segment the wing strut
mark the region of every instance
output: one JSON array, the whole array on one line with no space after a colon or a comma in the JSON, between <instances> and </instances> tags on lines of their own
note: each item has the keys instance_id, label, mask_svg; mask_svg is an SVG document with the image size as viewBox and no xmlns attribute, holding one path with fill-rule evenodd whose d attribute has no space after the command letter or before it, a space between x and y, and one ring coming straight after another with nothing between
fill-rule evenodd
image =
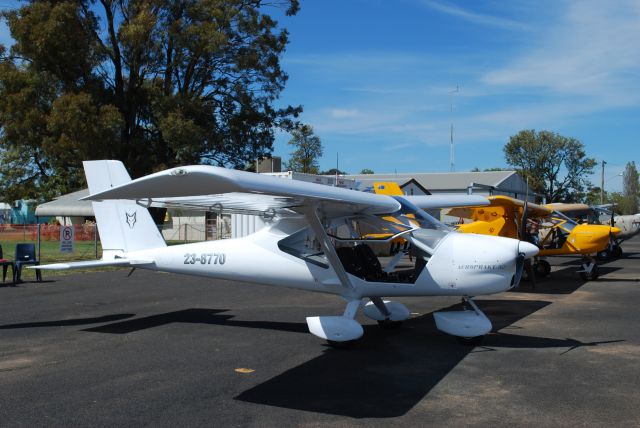
<instances>
[{"instance_id":1,"label":"wing strut","mask_svg":"<svg viewBox=\"0 0 640 428\"><path fill-rule=\"evenodd\" d=\"M309 203L300 209L304 214L311 228L319 241L326 256L331 266L336 273L341 284L344 289L349 291L349 294L353 294L355 289L348 276L336 252L334 247L323 226L318 215L318 203Z\"/></svg>"}]
</instances>

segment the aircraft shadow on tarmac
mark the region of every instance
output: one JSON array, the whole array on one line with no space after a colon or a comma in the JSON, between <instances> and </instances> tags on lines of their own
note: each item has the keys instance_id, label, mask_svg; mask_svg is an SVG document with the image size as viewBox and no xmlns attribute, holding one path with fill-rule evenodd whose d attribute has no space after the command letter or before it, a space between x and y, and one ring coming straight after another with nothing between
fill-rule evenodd
<instances>
[{"instance_id":1,"label":"aircraft shadow on tarmac","mask_svg":"<svg viewBox=\"0 0 640 428\"><path fill-rule=\"evenodd\" d=\"M7 329L35 328L42 327L54 327L75 326L118 321L124 319L130 318L135 316L135 314L114 314L105 316L86 318L82 318L59 320L45 321L0 325L0 330Z\"/></svg>"},{"instance_id":2,"label":"aircraft shadow on tarmac","mask_svg":"<svg viewBox=\"0 0 640 428\"><path fill-rule=\"evenodd\" d=\"M583 346L596 346L610 341L584 343L574 339L558 339L520 335L500 332L504 328L517 329L511 325L548 305L549 301L529 300L478 300L477 303L493 322L495 332L486 336L482 346L475 347L458 343L456 339L437 330L431 313L421 315L406 321L400 330L386 330L374 325L365 325L365 336L349 350L326 349L322 355L289 370L238 395L235 399L258 404L361 418L385 418L403 415L410 410L467 355L472 352L499 352L499 348L513 348L528 349L555 348L562 349L562 354ZM74 326L106 322L110 324L88 328L81 331L115 334L124 334L174 323L195 323L250 328L266 329L308 334L306 323L233 320L234 315L223 313L229 310L192 308L152 316L122 321L135 315L131 314L117 314L98 317L4 325L0 329L30 328L56 326ZM460 310L459 303L442 310Z\"/></svg>"},{"instance_id":3,"label":"aircraft shadow on tarmac","mask_svg":"<svg viewBox=\"0 0 640 428\"><path fill-rule=\"evenodd\" d=\"M494 348L565 348L564 352L583 346L596 346L604 342L583 343L573 339L557 339L502 333L492 333L485 337L485 345L477 348L460 344L455 339L436 330L431 314L426 314L407 321L401 330L393 331L385 330L375 326L365 326L365 336L352 349L346 350L327 349L322 355L277 376L238 395L237 400L271 406L360 418L386 418L404 415L426 396L466 355L472 352L499 351ZM498 331L539 310L551 303L545 301L477 300L478 304L494 323L494 331ZM459 304L444 310L459 310Z\"/></svg>"},{"instance_id":4,"label":"aircraft shadow on tarmac","mask_svg":"<svg viewBox=\"0 0 640 428\"><path fill-rule=\"evenodd\" d=\"M162 326L173 323L193 323L267 329L303 333L309 333L305 323L278 322L266 321L249 321L233 320L234 315L224 314L220 314L229 311L226 309L213 309L192 308L183 310L161 314L85 329L84 331L117 334L125 334L133 332Z\"/></svg>"}]
</instances>

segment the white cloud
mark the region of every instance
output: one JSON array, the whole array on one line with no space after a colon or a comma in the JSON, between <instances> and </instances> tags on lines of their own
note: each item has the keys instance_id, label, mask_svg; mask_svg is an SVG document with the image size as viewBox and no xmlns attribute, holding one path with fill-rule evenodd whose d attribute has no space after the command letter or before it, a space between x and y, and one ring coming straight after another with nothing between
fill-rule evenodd
<instances>
[{"instance_id":1,"label":"white cloud","mask_svg":"<svg viewBox=\"0 0 640 428\"><path fill-rule=\"evenodd\" d=\"M360 112L356 109L349 109L333 108L335 109L330 109L329 114L332 117L338 119L344 119L358 117Z\"/></svg>"},{"instance_id":2,"label":"white cloud","mask_svg":"<svg viewBox=\"0 0 640 428\"><path fill-rule=\"evenodd\" d=\"M523 53L508 64L484 75L481 81L490 85L536 88L550 95L590 96L598 108L635 105L640 104L640 43L640 2L630 0L615 2L587 1L569 2L563 18L551 25L540 29L540 36Z\"/></svg>"},{"instance_id":3,"label":"white cloud","mask_svg":"<svg viewBox=\"0 0 640 428\"><path fill-rule=\"evenodd\" d=\"M447 14L471 23L488 26L511 30L525 30L530 28L527 24L514 20L497 16L479 13L457 6L433 0L423 0L422 4L429 8L442 13Z\"/></svg>"}]
</instances>

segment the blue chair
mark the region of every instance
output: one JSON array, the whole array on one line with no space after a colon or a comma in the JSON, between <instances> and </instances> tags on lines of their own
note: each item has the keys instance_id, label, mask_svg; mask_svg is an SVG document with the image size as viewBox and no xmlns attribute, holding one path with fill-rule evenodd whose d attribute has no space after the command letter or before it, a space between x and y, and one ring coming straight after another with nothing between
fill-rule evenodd
<instances>
[{"instance_id":1,"label":"blue chair","mask_svg":"<svg viewBox=\"0 0 640 428\"><path fill-rule=\"evenodd\" d=\"M15 268L14 261L7 260L3 258L3 252L1 244L0 246L0 266L2 266L3 274L3 283L5 282L6 278L7 271L9 266L12 268L12 279L15 275Z\"/></svg>"},{"instance_id":2,"label":"blue chair","mask_svg":"<svg viewBox=\"0 0 640 428\"><path fill-rule=\"evenodd\" d=\"M21 273L23 265L39 265L40 263L36 256L35 244L27 243L20 243L16 245L15 269L14 274L14 283L21 282ZM38 282L42 281L41 271L38 268L36 271L36 279Z\"/></svg>"}]
</instances>

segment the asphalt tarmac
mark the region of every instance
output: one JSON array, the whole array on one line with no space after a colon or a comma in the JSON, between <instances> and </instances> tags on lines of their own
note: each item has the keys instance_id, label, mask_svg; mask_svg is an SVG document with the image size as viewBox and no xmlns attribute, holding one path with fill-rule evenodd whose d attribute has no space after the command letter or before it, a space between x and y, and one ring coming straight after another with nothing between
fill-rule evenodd
<instances>
[{"instance_id":1,"label":"asphalt tarmac","mask_svg":"<svg viewBox=\"0 0 640 428\"><path fill-rule=\"evenodd\" d=\"M640 426L640 238L624 243L625 257L601 265L601 279L584 283L576 273L576 258L550 258L554 270L549 278L537 281L535 290L526 282L516 291L476 299L495 327L480 346L467 346L436 330L431 312L459 305L457 298L402 298L413 314L400 330L384 330L366 318L358 317L365 327L365 337L349 350L334 350L306 331L305 316L341 314L345 304L336 296L137 270L130 278L124 270L53 277L51 281L0 288L0 426L379 426L577 426Z\"/></svg>"}]
</instances>

